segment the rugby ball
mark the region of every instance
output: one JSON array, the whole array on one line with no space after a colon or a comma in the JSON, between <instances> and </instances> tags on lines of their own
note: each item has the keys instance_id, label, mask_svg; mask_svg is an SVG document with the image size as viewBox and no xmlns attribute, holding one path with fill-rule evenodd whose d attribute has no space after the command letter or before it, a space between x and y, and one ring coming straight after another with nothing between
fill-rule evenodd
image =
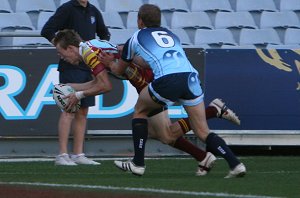
<instances>
[{"instance_id":1,"label":"rugby ball","mask_svg":"<svg viewBox=\"0 0 300 198\"><path fill-rule=\"evenodd\" d=\"M64 96L66 96L72 93L75 93L75 91L71 86L64 84L55 84L53 88L53 98L55 102L60 109L64 110L64 109L68 103L68 98L64 99ZM76 105L72 108L71 113L73 113L77 112L80 108L81 105L80 100L77 105Z\"/></svg>"}]
</instances>

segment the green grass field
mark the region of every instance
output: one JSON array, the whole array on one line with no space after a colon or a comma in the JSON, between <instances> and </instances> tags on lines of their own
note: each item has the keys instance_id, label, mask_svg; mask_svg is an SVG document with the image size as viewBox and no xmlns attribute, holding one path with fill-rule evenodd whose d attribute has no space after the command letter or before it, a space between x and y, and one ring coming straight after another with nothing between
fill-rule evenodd
<instances>
[{"instance_id":1,"label":"green grass field","mask_svg":"<svg viewBox=\"0 0 300 198\"><path fill-rule=\"evenodd\" d=\"M147 159L146 162L147 167L145 175L140 177L121 171L114 166L112 160L101 160L101 166L78 166L74 167L54 166L54 162L2 162L0 165L0 178L1 184L8 184L16 186L21 185L28 185L36 188L67 189L78 188L83 191L109 192L116 193L133 194L135 193L149 195L153 195L153 197L233 197L250 198L277 197L300 198L300 157L281 157L277 156L271 157L258 157L245 157L241 158L242 162L247 166L247 175L243 178L226 179L222 178L228 173L228 167L224 160L219 159L214 168L207 176L201 177L194 176L196 166L196 162L190 158L176 159L178 158L156 159Z\"/></svg>"}]
</instances>

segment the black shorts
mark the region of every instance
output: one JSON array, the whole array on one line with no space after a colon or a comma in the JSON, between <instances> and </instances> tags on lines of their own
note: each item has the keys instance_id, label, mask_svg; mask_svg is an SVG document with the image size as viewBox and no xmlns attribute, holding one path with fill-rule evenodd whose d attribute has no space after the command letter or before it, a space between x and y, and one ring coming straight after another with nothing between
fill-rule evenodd
<instances>
[{"instance_id":1,"label":"black shorts","mask_svg":"<svg viewBox=\"0 0 300 198\"><path fill-rule=\"evenodd\" d=\"M65 69L67 70L59 71L59 82L62 83L84 83L92 80L93 79L92 74L90 71L77 69ZM95 104L95 96L88 96L90 97L83 98L81 101L81 106L84 107L94 106Z\"/></svg>"}]
</instances>

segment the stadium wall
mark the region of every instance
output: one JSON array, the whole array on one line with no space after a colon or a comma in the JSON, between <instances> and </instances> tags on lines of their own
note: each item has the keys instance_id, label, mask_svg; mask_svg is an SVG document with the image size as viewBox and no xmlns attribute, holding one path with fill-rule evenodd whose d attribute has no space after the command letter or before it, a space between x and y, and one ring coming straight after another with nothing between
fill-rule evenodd
<instances>
[{"instance_id":1,"label":"stadium wall","mask_svg":"<svg viewBox=\"0 0 300 198\"><path fill-rule=\"evenodd\" d=\"M203 86L205 90L207 104L214 98L218 97L223 99L230 108L234 109L241 119L241 126L235 126L223 120L217 119L208 122L212 130L220 134L232 145L299 145L300 129L300 50L232 49L209 49L205 50L194 48L185 48L186 52L191 61L200 72ZM7 142L11 137L15 140L21 137L27 139L31 138L35 139L46 138L57 141L57 122L60 111L53 101L51 93L52 85L58 83L57 63L58 59L57 52L53 49L2 49L0 55L0 136ZM112 78L114 89L111 93L96 98L96 106L89 111L88 131L89 137L107 136L111 137L130 136L130 121L137 95L134 88L126 81L122 81ZM170 115L173 120L187 115L181 106L172 106L170 110Z\"/></svg>"}]
</instances>

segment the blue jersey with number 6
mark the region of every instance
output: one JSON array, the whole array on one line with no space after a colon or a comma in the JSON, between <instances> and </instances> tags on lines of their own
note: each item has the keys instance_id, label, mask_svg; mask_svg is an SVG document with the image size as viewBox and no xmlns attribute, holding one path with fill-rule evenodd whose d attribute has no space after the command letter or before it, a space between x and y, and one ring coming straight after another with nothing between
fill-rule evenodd
<instances>
[{"instance_id":1,"label":"blue jersey with number 6","mask_svg":"<svg viewBox=\"0 0 300 198\"><path fill-rule=\"evenodd\" d=\"M141 56L150 66L152 68L154 75L154 80L160 77L168 74L186 72L193 72L198 74L197 70L193 67L187 58L185 52L181 46L179 38L169 30L161 27L155 28L145 28L135 32L133 36L127 41L123 49L122 59L125 61L131 61L135 55Z\"/></svg>"}]
</instances>

